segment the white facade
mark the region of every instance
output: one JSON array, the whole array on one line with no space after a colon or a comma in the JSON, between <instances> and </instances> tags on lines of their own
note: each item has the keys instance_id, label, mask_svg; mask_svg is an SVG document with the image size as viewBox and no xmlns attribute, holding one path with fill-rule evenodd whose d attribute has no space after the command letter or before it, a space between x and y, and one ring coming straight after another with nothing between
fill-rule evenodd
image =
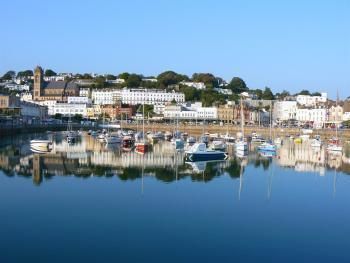
<instances>
[{"instance_id":1,"label":"white facade","mask_svg":"<svg viewBox=\"0 0 350 263\"><path fill-rule=\"evenodd\" d=\"M9 83L5 85L5 89L6 88L12 91L28 91L30 90L30 86L27 84L19 84L13 83Z\"/></svg>"},{"instance_id":2,"label":"white facade","mask_svg":"<svg viewBox=\"0 0 350 263\"><path fill-rule=\"evenodd\" d=\"M67 101L68 103L83 104L91 104L91 100L87 97L79 96L69 96Z\"/></svg>"},{"instance_id":3,"label":"white facade","mask_svg":"<svg viewBox=\"0 0 350 263\"><path fill-rule=\"evenodd\" d=\"M21 109L21 116L25 118L32 118L43 119L47 114L47 108L43 106L38 105L33 103L22 101L20 105Z\"/></svg>"},{"instance_id":4,"label":"white facade","mask_svg":"<svg viewBox=\"0 0 350 263\"><path fill-rule=\"evenodd\" d=\"M349 121L350 119L350 112L344 112L343 115L343 121Z\"/></svg>"},{"instance_id":5,"label":"white facade","mask_svg":"<svg viewBox=\"0 0 350 263\"><path fill-rule=\"evenodd\" d=\"M163 104L155 104L154 107L153 111L157 114L162 114L164 113L165 105Z\"/></svg>"},{"instance_id":6,"label":"white facade","mask_svg":"<svg viewBox=\"0 0 350 263\"><path fill-rule=\"evenodd\" d=\"M195 88L199 90L202 90L206 88L205 84L202 82L195 82L184 81L180 82L180 84Z\"/></svg>"},{"instance_id":7,"label":"white facade","mask_svg":"<svg viewBox=\"0 0 350 263\"><path fill-rule=\"evenodd\" d=\"M166 92L162 90L137 89L123 89L121 93L121 99L123 104L137 105L138 104L143 104L157 105L155 104L161 105L174 100L179 103L184 102L185 100L185 96L183 93L171 92Z\"/></svg>"},{"instance_id":8,"label":"white facade","mask_svg":"<svg viewBox=\"0 0 350 263\"><path fill-rule=\"evenodd\" d=\"M114 84L121 84L125 83L125 80L120 78L118 78L114 80L106 80L107 83Z\"/></svg>"},{"instance_id":9,"label":"white facade","mask_svg":"<svg viewBox=\"0 0 350 263\"><path fill-rule=\"evenodd\" d=\"M56 75L58 76L44 76L44 80L47 81L64 81L65 79L65 77L60 75Z\"/></svg>"},{"instance_id":10,"label":"white facade","mask_svg":"<svg viewBox=\"0 0 350 263\"><path fill-rule=\"evenodd\" d=\"M87 104L82 104L64 103L57 103L52 106L54 107L49 107L49 115L61 114L64 116L74 116L75 114L79 114L86 118L87 114Z\"/></svg>"},{"instance_id":11,"label":"white facade","mask_svg":"<svg viewBox=\"0 0 350 263\"><path fill-rule=\"evenodd\" d=\"M111 105L116 104L117 100L121 100L121 90L111 89L107 90L92 90L91 97L94 104L103 105Z\"/></svg>"},{"instance_id":12,"label":"white facade","mask_svg":"<svg viewBox=\"0 0 350 263\"><path fill-rule=\"evenodd\" d=\"M292 119L296 119L297 106L297 102L295 101L277 101L279 102L275 102L273 106L273 118L274 122L278 122L291 120Z\"/></svg>"},{"instance_id":13,"label":"white facade","mask_svg":"<svg viewBox=\"0 0 350 263\"><path fill-rule=\"evenodd\" d=\"M22 93L21 96L20 100L22 101L26 101L31 102L33 101L32 94L33 93L27 92L26 93Z\"/></svg>"},{"instance_id":14,"label":"white facade","mask_svg":"<svg viewBox=\"0 0 350 263\"><path fill-rule=\"evenodd\" d=\"M322 126L327 120L327 110L324 108L316 108L314 109L297 109L296 115L296 119L299 121L303 123L307 122L311 122L315 125L318 126L316 125Z\"/></svg>"},{"instance_id":15,"label":"white facade","mask_svg":"<svg viewBox=\"0 0 350 263\"><path fill-rule=\"evenodd\" d=\"M227 95L231 95L233 94L231 89L216 88L214 88L215 91L221 94Z\"/></svg>"},{"instance_id":16,"label":"white facade","mask_svg":"<svg viewBox=\"0 0 350 263\"><path fill-rule=\"evenodd\" d=\"M80 88L79 91L79 96L84 97L90 97L90 89L88 88Z\"/></svg>"},{"instance_id":17,"label":"white facade","mask_svg":"<svg viewBox=\"0 0 350 263\"><path fill-rule=\"evenodd\" d=\"M154 83L158 81L157 78L142 78L142 81L149 82L154 82Z\"/></svg>"},{"instance_id":18,"label":"white facade","mask_svg":"<svg viewBox=\"0 0 350 263\"><path fill-rule=\"evenodd\" d=\"M322 103L326 103L327 101L327 93L321 93L321 96L300 95L297 95L296 100L298 104L305 106L315 106Z\"/></svg>"},{"instance_id":19,"label":"white facade","mask_svg":"<svg viewBox=\"0 0 350 263\"><path fill-rule=\"evenodd\" d=\"M339 106L340 105L334 106L333 104L328 110L328 121L331 122L341 122L343 119L343 107Z\"/></svg>"},{"instance_id":20,"label":"white facade","mask_svg":"<svg viewBox=\"0 0 350 263\"><path fill-rule=\"evenodd\" d=\"M201 103L194 103L194 104L172 105L166 105L164 109L164 118L169 119L176 119L197 120L216 120L217 118L217 108L215 107L202 107Z\"/></svg>"}]
</instances>

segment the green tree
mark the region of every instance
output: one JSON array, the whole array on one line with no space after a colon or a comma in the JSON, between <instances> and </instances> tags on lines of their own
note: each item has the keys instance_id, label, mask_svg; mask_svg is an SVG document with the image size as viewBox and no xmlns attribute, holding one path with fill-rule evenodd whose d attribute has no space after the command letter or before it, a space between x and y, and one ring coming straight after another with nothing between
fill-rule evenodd
<instances>
[{"instance_id":1,"label":"green tree","mask_svg":"<svg viewBox=\"0 0 350 263\"><path fill-rule=\"evenodd\" d=\"M166 71L158 75L157 79L160 87L165 88L169 86L170 85L178 84L180 82L184 80L188 80L189 79L187 76L179 74L173 71Z\"/></svg>"},{"instance_id":2,"label":"green tree","mask_svg":"<svg viewBox=\"0 0 350 263\"><path fill-rule=\"evenodd\" d=\"M62 114L58 113L57 112L54 116L55 119L62 119Z\"/></svg>"},{"instance_id":3,"label":"green tree","mask_svg":"<svg viewBox=\"0 0 350 263\"><path fill-rule=\"evenodd\" d=\"M81 121L83 117L82 116L81 114L76 114L73 116L73 120L76 121Z\"/></svg>"},{"instance_id":4,"label":"green tree","mask_svg":"<svg viewBox=\"0 0 350 263\"><path fill-rule=\"evenodd\" d=\"M265 89L262 95L262 99L267 100L272 100L274 99L274 95L269 87L265 87Z\"/></svg>"},{"instance_id":5,"label":"green tree","mask_svg":"<svg viewBox=\"0 0 350 263\"><path fill-rule=\"evenodd\" d=\"M130 74L127 80L126 79L126 83L127 87L131 88L140 87L141 81L142 81L142 77L140 75L134 74Z\"/></svg>"},{"instance_id":6,"label":"green tree","mask_svg":"<svg viewBox=\"0 0 350 263\"><path fill-rule=\"evenodd\" d=\"M254 92L255 96L256 94L257 99L262 99L263 93L264 92L260 89L256 89Z\"/></svg>"},{"instance_id":7,"label":"green tree","mask_svg":"<svg viewBox=\"0 0 350 263\"><path fill-rule=\"evenodd\" d=\"M203 82L206 86L208 88L218 87L218 83L217 79L213 74L209 73L194 73L192 76L192 81L197 82Z\"/></svg>"},{"instance_id":8,"label":"green tree","mask_svg":"<svg viewBox=\"0 0 350 263\"><path fill-rule=\"evenodd\" d=\"M106 76L106 80L116 80L117 78L117 77L111 74L107 74Z\"/></svg>"},{"instance_id":9,"label":"green tree","mask_svg":"<svg viewBox=\"0 0 350 263\"><path fill-rule=\"evenodd\" d=\"M229 88L233 91L231 92L238 94L249 90L246 84L243 79L242 79L238 77L234 77L229 84L228 87Z\"/></svg>"},{"instance_id":10,"label":"green tree","mask_svg":"<svg viewBox=\"0 0 350 263\"><path fill-rule=\"evenodd\" d=\"M277 93L276 96L277 97L280 99L283 99L291 95L290 94L288 91L284 90L280 93Z\"/></svg>"},{"instance_id":11,"label":"green tree","mask_svg":"<svg viewBox=\"0 0 350 263\"><path fill-rule=\"evenodd\" d=\"M123 79L124 79L126 82L129 77L131 75L127 72L125 72L120 74L119 73L118 78Z\"/></svg>"},{"instance_id":12,"label":"green tree","mask_svg":"<svg viewBox=\"0 0 350 263\"><path fill-rule=\"evenodd\" d=\"M319 92L315 92L310 95L312 96L321 96L321 93Z\"/></svg>"},{"instance_id":13,"label":"green tree","mask_svg":"<svg viewBox=\"0 0 350 263\"><path fill-rule=\"evenodd\" d=\"M11 79L15 78L16 74L16 72L12 70L8 71L2 76L3 81L4 80L13 80Z\"/></svg>"},{"instance_id":14,"label":"green tree","mask_svg":"<svg viewBox=\"0 0 350 263\"><path fill-rule=\"evenodd\" d=\"M106 85L105 77L101 76L98 76L94 79L95 83L95 87L98 88L104 88Z\"/></svg>"},{"instance_id":15,"label":"green tree","mask_svg":"<svg viewBox=\"0 0 350 263\"><path fill-rule=\"evenodd\" d=\"M180 92L183 92L185 96L185 100L188 101L196 101L200 100L200 91L193 87L190 87L182 85L180 87Z\"/></svg>"},{"instance_id":16,"label":"green tree","mask_svg":"<svg viewBox=\"0 0 350 263\"><path fill-rule=\"evenodd\" d=\"M45 76L49 77L58 75L57 74L57 73L50 69L45 70L45 74L44 72Z\"/></svg>"},{"instance_id":17,"label":"green tree","mask_svg":"<svg viewBox=\"0 0 350 263\"><path fill-rule=\"evenodd\" d=\"M94 78L90 75L92 74L86 73L84 73L81 78L84 79L92 79Z\"/></svg>"},{"instance_id":18,"label":"green tree","mask_svg":"<svg viewBox=\"0 0 350 263\"><path fill-rule=\"evenodd\" d=\"M29 77L33 76L33 71L31 70L27 70L23 71L19 71L17 74L17 77L21 78L22 77Z\"/></svg>"},{"instance_id":19,"label":"green tree","mask_svg":"<svg viewBox=\"0 0 350 263\"><path fill-rule=\"evenodd\" d=\"M303 91L299 92L299 95L311 95L309 91L307 90L301 90Z\"/></svg>"}]
</instances>

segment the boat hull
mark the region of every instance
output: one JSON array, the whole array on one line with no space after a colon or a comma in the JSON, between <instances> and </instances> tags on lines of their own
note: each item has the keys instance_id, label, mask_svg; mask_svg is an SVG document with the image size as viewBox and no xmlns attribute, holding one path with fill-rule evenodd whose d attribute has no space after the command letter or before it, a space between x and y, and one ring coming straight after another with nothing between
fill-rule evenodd
<instances>
[{"instance_id":1,"label":"boat hull","mask_svg":"<svg viewBox=\"0 0 350 263\"><path fill-rule=\"evenodd\" d=\"M213 153L186 153L186 158L191 161L202 161L219 160L223 160L227 158L227 154L223 152L217 152Z\"/></svg>"}]
</instances>

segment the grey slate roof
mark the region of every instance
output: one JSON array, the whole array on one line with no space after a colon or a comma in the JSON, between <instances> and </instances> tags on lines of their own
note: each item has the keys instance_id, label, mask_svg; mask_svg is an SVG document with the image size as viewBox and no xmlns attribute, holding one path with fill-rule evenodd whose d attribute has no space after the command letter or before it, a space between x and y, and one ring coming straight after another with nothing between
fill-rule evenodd
<instances>
[{"instance_id":1,"label":"grey slate roof","mask_svg":"<svg viewBox=\"0 0 350 263\"><path fill-rule=\"evenodd\" d=\"M77 84L75 82L59 81L51 81L49 82L45 82L43 86L44 89L73 89L77 87Z\"/></svg>"}]
</instances>

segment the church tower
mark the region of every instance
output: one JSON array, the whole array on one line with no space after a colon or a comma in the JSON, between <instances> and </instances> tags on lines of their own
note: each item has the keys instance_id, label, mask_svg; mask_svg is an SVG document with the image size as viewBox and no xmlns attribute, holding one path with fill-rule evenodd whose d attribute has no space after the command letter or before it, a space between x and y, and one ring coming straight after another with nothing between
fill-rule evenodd
<instances>
[{"instance_id":1,"label":"church tower","mask_svg":"<svg viewBox=\"0 0 350 263\"><path fill-rule=\"evenodd\" d=\"M33 100L40 100L40 98L43 94L42 95L43 79L43 69L39 66L37 66L34 71L34 85Z\"/></svg>"}]
</instances>

